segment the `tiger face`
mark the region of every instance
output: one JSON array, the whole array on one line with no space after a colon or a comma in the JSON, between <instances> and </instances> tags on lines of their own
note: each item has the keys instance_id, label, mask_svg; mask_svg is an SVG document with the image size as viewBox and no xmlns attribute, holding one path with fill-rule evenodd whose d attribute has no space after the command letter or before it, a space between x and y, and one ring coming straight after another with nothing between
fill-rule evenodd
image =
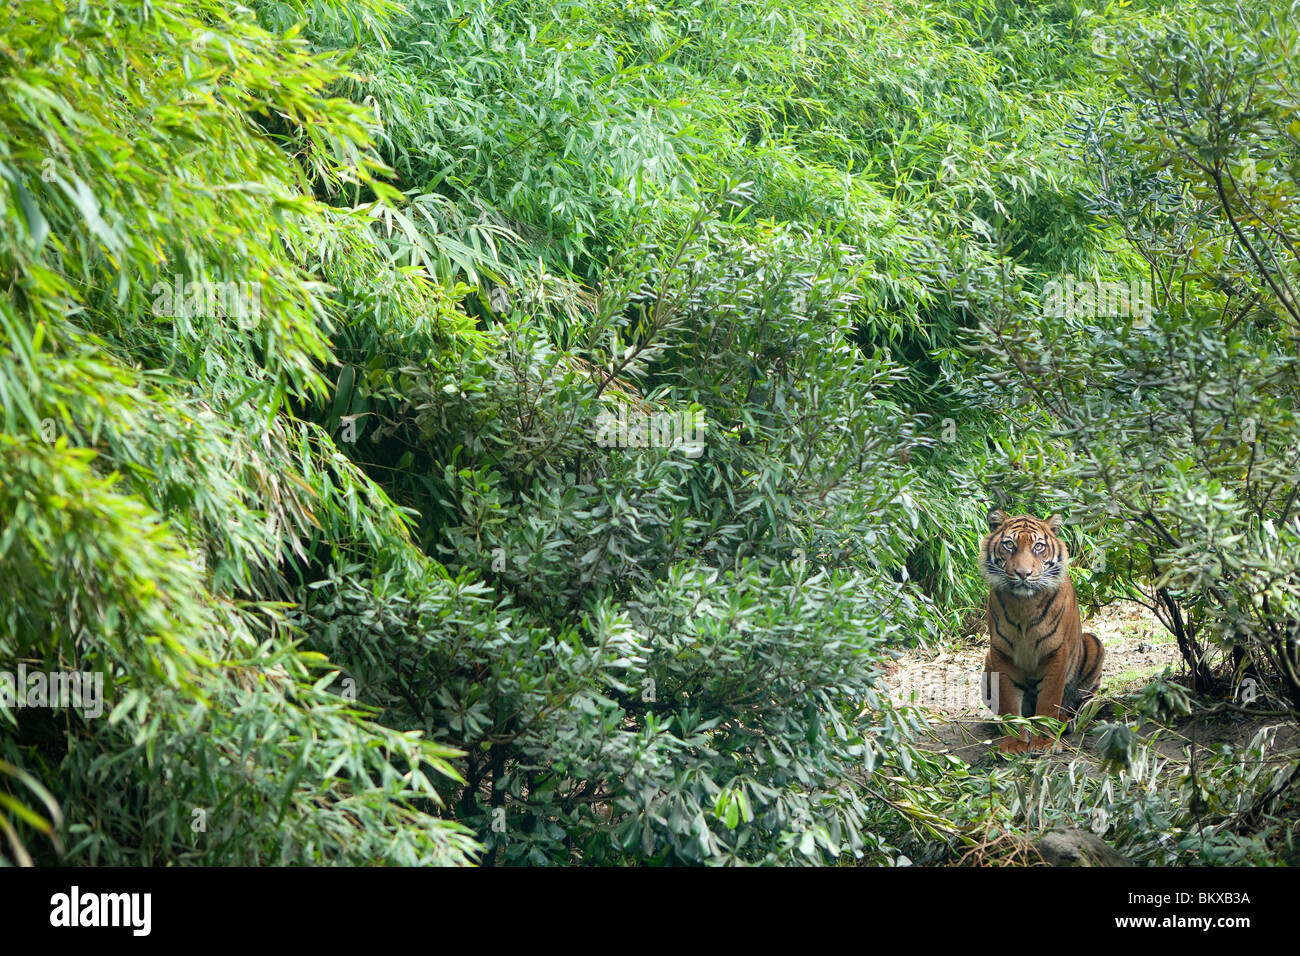
<instances>
[{"instance_id":1,"label":"tiger face","mask_svg":"<svg viewBox=\"0 0 1300 956\"><path fill-rule=\"evenodd\" d=\"M982 575L994 590L1020 598L1029 598L1041 593L1057 590L1067 578L1069 555L1065 544L1057 535L1064 522L1061 515L1055 513L1045 522L1027 514L1009 518L1003 511L995 509L988 514L990 532L983 540L981 547L980 568Z\"/></svg>"}]
</instances>

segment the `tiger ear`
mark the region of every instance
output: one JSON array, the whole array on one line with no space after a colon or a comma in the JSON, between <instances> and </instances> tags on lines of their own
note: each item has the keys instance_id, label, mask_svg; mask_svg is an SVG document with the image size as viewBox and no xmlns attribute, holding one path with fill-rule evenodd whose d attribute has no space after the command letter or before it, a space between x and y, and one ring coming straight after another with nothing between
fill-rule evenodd
<instances>
[{"instance_id":1,"label":"tiger ear","mask_svg":"<svg viewBox=\"0 0 1300 956\"><path fill-rule=\"evenodd\" d=\"M1007 521L1007 516L1005 512L999 509L993 509L988 512L987 518L990 531L995 531Z\"/></svg>"},{"instance_id":2,"label":"tiger ear","mask_svg":"<svg viewBox=\"0 0 1300 956\"><path fill-rule=\"evenodd\" d=\"M1050 516L1047 523L1051 534L1058 535L1063 525L1064 520L1062 515L1058 513Z\"/></svg>"}]
</instances>

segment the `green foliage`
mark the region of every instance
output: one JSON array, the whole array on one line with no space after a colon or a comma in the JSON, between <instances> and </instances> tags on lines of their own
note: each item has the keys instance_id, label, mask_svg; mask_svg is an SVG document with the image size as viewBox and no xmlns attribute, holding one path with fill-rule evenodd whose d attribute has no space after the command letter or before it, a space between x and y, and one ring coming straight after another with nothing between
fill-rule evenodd
<instances>
[{"instance_id":1,"label":"green foliage","mask_svg":"<svg viewBox=\"0 0 1300 956\"><path fill-rule=\"evenodd\" d=\"M0 309L0 669L97 673L103 683L103 712L65 700L51 709L6 705L0 714L5 829L11 861L62 859L91 863L466 863L476 849L464 828L436 816L438 777L454 778L453 750L377 724L372 711L329 692L329 662L300 648L285 627L286 569L315 546L324 525L344 515L345 535L370 547L402 547L406 532L385 495L336 452L321 431L285 413L285 399L323 390L330 305L302 254L341 231L366 236L365 223L319 205L304 191L309 181L366 181L370 167L349 161L365 133L361 111L323 93L338 69L312 56L300 39L266 33L210 3L80 5L46 2L6 7L0 105L0 272L6 279ZM205 292L204 282L259 290L243 310ZM263 126L271 115L303 148L295 163ZM176 283L201 291L167 302Z\"/></svg>"},{"instance_id":2,"label":"green foliage","mask_svg":"<svg viewBox=\"0 0 1300 956\"><path fill-rule=\"evenodd\" d=\"M1081 756L1064 765L1047 759L1024 764L967 766L952 755L917 754L911 779L894 787L889 800L910 828L911 838L899 839L898 847L915 863L957 862L978 865L1041 862L1029 845L1038 832L1063 827L1092 831L1138 865L1276 865L1279 857L1294 855L1291 830L1295 804L1278 800L1294 777L1294 764L1277 748L1276 727L1264 728L1242 746L1219 744L1208 748L1178 740L1176 732L1158 731L1143 743L1127 723L1114 723L1093 729L1099 735L1097 759ZM1181 743L1174 757L1157 743Z\"/></svg>"},{"instance_id":3,"label":"green foliage","mask_svg":"<svg viewBox=\"0 0 1300 956\"><path fill-rule=\"evenodd\" d=\"M1300 432L1296 411L1300 387L1293 343L1300 320L1296 295L1300 153L1297 149L1295 63L1300 34L1262 3L1228 15L1139 30L1124 38L1114 69L1129 90L1130 104L1080 124L1078 139L1097 169L1096 209L1111 218L1146 265L1146 309L1103 309L1075 298L1062 309L1022 288L998 307L978 336L981 349L1022 385L1011 399L1045 414L1052 425L1047 439L1067 446L1071 456L1049 481L1078 485L1077 507L1088 523L1108 525L1103 545L1109 582L1143 599L1177 638L1198 692L1212 689L1216 657L1230 651L1236 679L1247 669L1266 684L1266 693L1293 707L1300 705L1300 566L1300 517L1296 513Z\"/></svg>"},{"instance_id":4,"label":"green foliage","mask_svg":"<svg viewBox=\"0 0 1300 956\"><path fill-rule=\"evenodd\" d=\"M1146 861L1257 862L1274 843L1232 831L1271 812L1285 782L1264 770L1264 743L1173 783L1121 716L1100 743L1116 772L1076 781L1010 766L971 770L914 750L914 715L891 707L879 678L895 649L951 637L985 592L971 560L989 505L1066 513L1084 594L1136 593L1161 610L1205 690L1219 645L1274 699L1296 699L1295 266L1295 28L1264 10L1211 20L1131 6L902 0L871 11L845 1L271 0L233 11L210 0L37 1L5 7L0 88L0 668L102 673L106 706L0 707L0 828L12 863L814 863L948 859L982 845L986 830L1110 813L1093 827ZM1070 275L1153 279L1159 294L1152 320L1047 314L1050 282ZM1131 711L1166 719L1193 706L1179 685L1159 680Z\"/></svg>"},{"instance_id":5,"label":"green foliage","mask_svg":"<svg viewBox=\"0 0 1300 956\"><path fill-rule=\"evenodd\" d=\"M414 577L408 569L350 567L315 584L302 624L314 646L347 667L365 699L381 703L388 725L426 731L467 751L464 787L447 794L460 819L472 824L498 862L790 862L887 852L867 806L841 782L869 746L857 711L867 702L887 728L873 746L897 747L903 732L876 693L876 666L885 645L928 623L928 605L883 574L905 557L915 514L902 498L909 474L895 465L907 428L889 402L873 399L897 374L881 357L866 362L848 336L850 300L827 252L785 229L698 219L675 248L628 265L625 296L588 320L585 357L558 351L532 320L517 314L488 330L489 347L450 352L427 345L427 360L410 364L412 341L375 353L363 392L382 425L374 441L358 439L358 459L380 472L396 457L396 493L424 516L427 547L441 552L447 572ZM705 425L703 447L600 447L600 415L697 411ZM861 571L822 570L827 554L863 537L848 565Z\"/></svg>"}]
</instances>

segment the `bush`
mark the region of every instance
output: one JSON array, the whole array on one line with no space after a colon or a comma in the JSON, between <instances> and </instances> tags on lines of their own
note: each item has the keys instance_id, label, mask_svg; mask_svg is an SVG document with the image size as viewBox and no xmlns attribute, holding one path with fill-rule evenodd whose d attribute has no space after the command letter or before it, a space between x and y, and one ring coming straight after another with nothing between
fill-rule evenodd
<instances>
[{"instance_id":1,"label":"bush","mask_svg":"<svg viewBox=\"0 0 1300 956\"><path fill-rule=\"evenodd\" d=\"M1073 462L1050 480L1077 484L1080 517L1106 528L1104 561L1110 581L1141 598L1175 636L1198 691L1211 690L1219 655L1231 653L1233 688L1247 670L1269 695L1295 708L1300 702L1300 556L1298 385L1294 343L1300 312L1296 299L1297 177L1300 161L1294 138L1296 29L1259 4L1220 18L1201 18L1139 30L1116 44L1115 72L1130 92L1130 106L1081 125L1080 143L1095 164L1100 188L1094 205L1112 220L1149 271L1118 276L1123 289L1141 293L1126 304L1107 285L1085 278L1011 298L980 334L981 348L1000 365L1001 382L1018 381L1013 401L1044 414L1054 439L1068 444Z\"/></svg>"}]
</instances>

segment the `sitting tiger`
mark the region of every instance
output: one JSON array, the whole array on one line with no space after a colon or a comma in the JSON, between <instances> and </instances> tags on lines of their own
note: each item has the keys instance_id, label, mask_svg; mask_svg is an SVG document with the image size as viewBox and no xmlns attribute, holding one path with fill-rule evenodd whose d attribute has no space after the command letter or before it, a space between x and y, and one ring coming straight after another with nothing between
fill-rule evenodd
<instances>
[{"instance_id":1,"label":"sitting tiger","mask_svg":"<svg viewBox=\"0 0 1300 956\"><path fill-rule=\"evenodd\" d=\"M991 686L996 686L995 708L1001 715L1024 716L1044 715L1067 721L1099 685L1105 651L1095 634L1083 632L1076 596L1068 569L1069 554L1058 534L1064 521L1058 513L1043 521L1028 515L1010 517L996 508L987 515L990 531L981 544L980 571L991 587L987 605L990 645L984 668ZM1059 742L1042 736L1026 740L1025 735L1004 737L997 748L1004 753L1059 749Z\"/></svg>"}]
</instances>

